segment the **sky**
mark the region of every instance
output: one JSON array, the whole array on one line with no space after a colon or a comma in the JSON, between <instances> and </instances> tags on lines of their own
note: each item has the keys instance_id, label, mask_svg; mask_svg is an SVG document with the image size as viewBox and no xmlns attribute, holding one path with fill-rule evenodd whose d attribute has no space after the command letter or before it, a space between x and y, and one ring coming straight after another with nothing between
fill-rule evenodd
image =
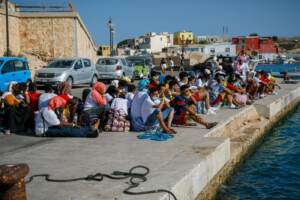
<instances>
[{"instance_id":1,"label":"sky","mask_svg":"<svg viewBox=\"0 0 300 200\"><path fill-rule=\"evenodd\" d=\"M228 36L246 35L253 33L266 36L270 35L285 36L300 36L300 28L299 24L300 18L300 0L71 0L86 26L97 44L109 44L109 34L107 24L110 16L116 28L115 41L119 42L122 40L139 36L147 32L173 32L185 30L192 31L197 35L222 35L224 26L228 27ZM30 3L48 2L52 3L63 2L67 0L12 0L13 2Z\"/></svg>"}]
</instances>

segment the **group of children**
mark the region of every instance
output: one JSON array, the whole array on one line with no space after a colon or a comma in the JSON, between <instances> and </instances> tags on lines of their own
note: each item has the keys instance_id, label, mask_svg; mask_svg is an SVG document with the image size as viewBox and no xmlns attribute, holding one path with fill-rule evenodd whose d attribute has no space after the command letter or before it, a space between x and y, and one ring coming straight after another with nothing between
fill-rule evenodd
<instances>
[{"instance_id":1,"label":"group of children","mask_svg":"<svg viewBox=\"0 0 300 200\"><path fill-rule=\"evenodd\" d=\"M97 82L82 92L81 98L72 96L70 87L67 82L60 83L56 86L45 85L43 94L38 92L35 83L23 84L12 82L8 91L1 96L1 131L6 134L12 133L33 133L38 136L57 137L98 137L100 131L116 132L135 131L159 131L169 134L176 134L174 127L183 126L195 126L199 124L211 130L218 122L208 122L203 118L203 114L215 114L220 107L227 107L231 109L236 109L251 103L255 100L269 94L275 94L275 86L279 87L274 78L263 71L256 72L248 70L247 63L247 58L240 56L235 63L228 67L224 71L222 65L227 63L218 62L214 65L209 65L198 71L186 72L180 72L178 77L158 72L152 71L150 79L141 79L137 85L128 79L114 80L109 86L101 82Z\"/></svg>"}]
</instances>

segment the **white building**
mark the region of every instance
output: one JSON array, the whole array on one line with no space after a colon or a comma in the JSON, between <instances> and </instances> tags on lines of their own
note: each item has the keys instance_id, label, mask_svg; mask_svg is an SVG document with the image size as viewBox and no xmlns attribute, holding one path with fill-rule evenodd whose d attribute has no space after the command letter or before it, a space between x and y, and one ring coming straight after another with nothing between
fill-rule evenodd
<instances>
[{"instance_id":1,"label":"white building","mask_svg":"<svg viewBox=\"0 0 300 200\"><path fill-rule=\"evenodd\" d=\"M184 50L188 53L198 53L202 54L206 57L209 57L213 55L220 56L218 55L229 56L236 56L236 46L230 43L213 43L215 44L197 45L190 45Z\"/></svg>"},{"instance_id":2,"label":"white building","mask_svg":"<svg viewBox=\"0 0 300 200\"><path fill-rule=\"evenodd\" d=\"M139 37L138 42L139 40L139 45L138 45L140 49L145 49L153 53L161 52L163 48L169 47L173 45L173 34L169 34L169 33L164 32L159 34L153 33L148 33L143 36Z\"/></svg>"},{"instance_id":3,"label":"white building","mask_svg":"<svg viewBox=\"0 0 300 200\"><path fill-rule=\"evenodd\" d=\"M204 35L200 35L202 36L197 36L197 38L198 42L202 42L213 43L220 43L225 42L225 41L224 37L220 36Z\"/></svg>"}]
</instances>

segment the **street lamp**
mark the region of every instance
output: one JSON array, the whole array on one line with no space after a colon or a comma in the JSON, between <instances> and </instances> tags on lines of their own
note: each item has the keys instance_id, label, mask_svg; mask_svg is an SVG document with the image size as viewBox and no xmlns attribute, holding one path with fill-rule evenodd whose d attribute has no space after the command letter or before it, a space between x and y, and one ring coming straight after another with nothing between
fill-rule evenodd
<instances>
[{"instance_id":1,"label":"street lamp","mask_svg":"<svg viewBox=\"0 0 300 200\"><path fill-rule=\"evenodd\" d=\"M9 35L9 21L8 6L8 0L5 0L6 17L6 56L10 56L10 50Z\"/></svg>"},{"instance_id":2,"label":"street lamp","mask_svg":"<svg viewBox=\"0 0 300 200\"><path fill-rule=\"evenodd\" d=\"M113 56L114 56L114 45L113 47L114 43L114 40L115 28L113 23L112 22L111 17L108 22L108 26L110 35L110 55Z\"/></svg>"}]
</instances>

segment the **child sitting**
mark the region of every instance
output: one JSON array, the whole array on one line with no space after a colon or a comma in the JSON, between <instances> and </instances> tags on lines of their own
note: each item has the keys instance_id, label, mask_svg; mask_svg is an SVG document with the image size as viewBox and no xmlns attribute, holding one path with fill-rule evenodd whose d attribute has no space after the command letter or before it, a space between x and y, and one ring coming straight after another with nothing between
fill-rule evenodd
<instances>
[{"instance_id":1,"label":"child sitting","mask_svg":"<svg viewBox=\"0 0 300 200\"><path fill-rule=\"evenodd\" d=\"M125 97L124 93L120 93L112 102L111 104L111 108L107 125L105 127L105 131L124 132L129 131L130 129L130 122L127 120L128 116L128 101Z\"/></svg>"}]
</instances>

